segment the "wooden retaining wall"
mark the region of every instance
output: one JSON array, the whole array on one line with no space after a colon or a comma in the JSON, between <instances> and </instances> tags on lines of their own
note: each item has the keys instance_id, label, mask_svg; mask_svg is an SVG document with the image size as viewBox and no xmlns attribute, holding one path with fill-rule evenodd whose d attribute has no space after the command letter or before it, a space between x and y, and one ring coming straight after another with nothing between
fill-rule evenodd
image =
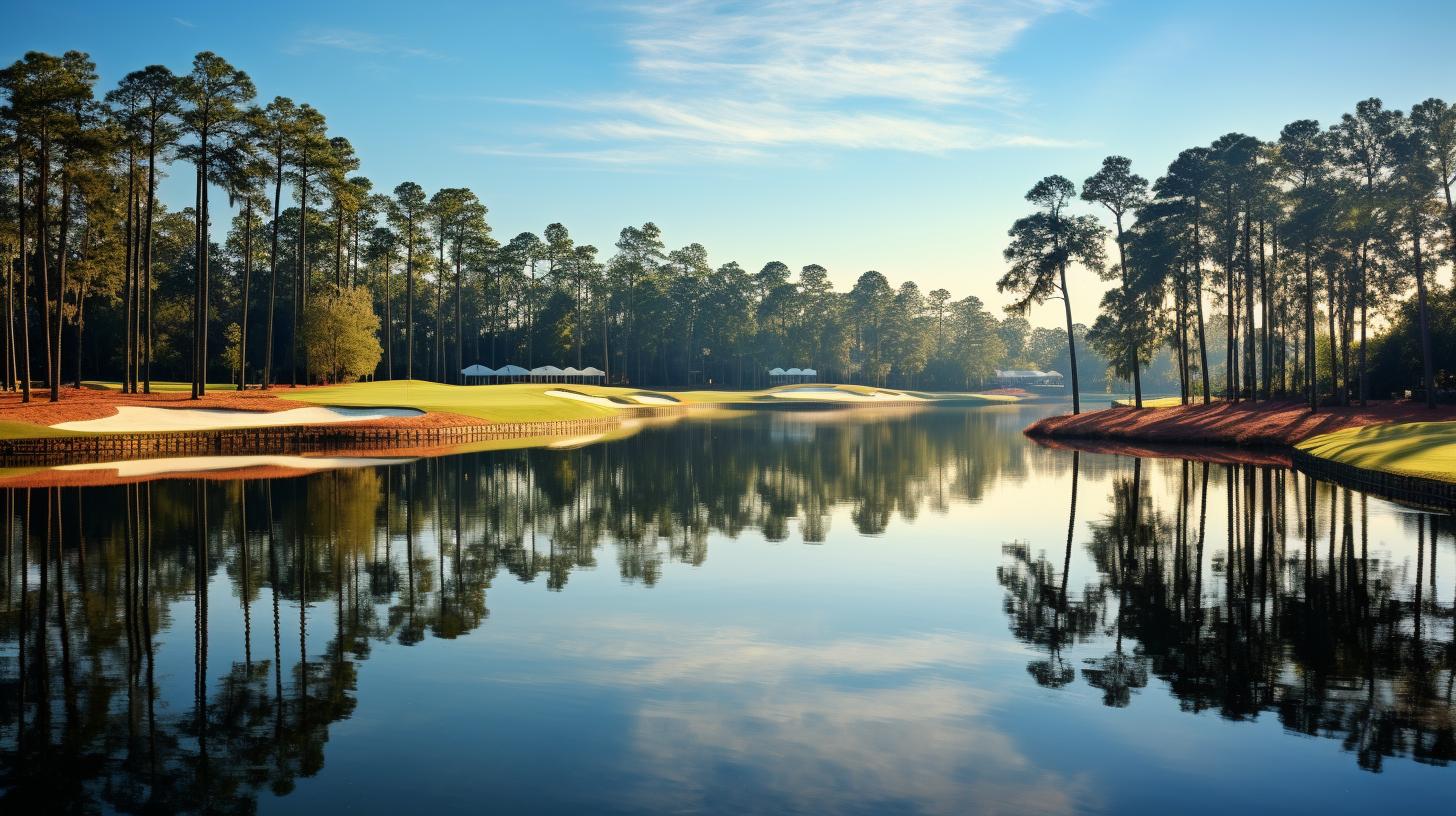
<instances>
[{"instance_id":1,"label":"wooden retaining wall","mask_svg":"<svg viewBox=\"0 0 1456 816\"><path fill-rule=\"evenodd\" d=\"M617 426L626 418L661 417L689 413L690 405L646 406L621 409L614 416L577 420L476 424L434 427L352 427L347 424L223 429L199 431L128 434L100 434L85 436L0 440L0 466L49 465L177 456L293 454L308 452L408 449L445 447L483 441L539 436L565 436L601 432Z\"/></svg>"},{"instance_id":2,"label":"wooden retaining wall","mask_svg":"<svg viewBox=\"0 0 1456 816\"><path fill-rule=\"evenodd\" d=\"M1296 468L1312 476L1334 482L1359 491L1411 505L1448 511L1456 511L1456 483L1426 478L1387 473L1358 467L1317 457L1295 448L1292 452L1292 461Z\"/></svg>"}]
</instances>

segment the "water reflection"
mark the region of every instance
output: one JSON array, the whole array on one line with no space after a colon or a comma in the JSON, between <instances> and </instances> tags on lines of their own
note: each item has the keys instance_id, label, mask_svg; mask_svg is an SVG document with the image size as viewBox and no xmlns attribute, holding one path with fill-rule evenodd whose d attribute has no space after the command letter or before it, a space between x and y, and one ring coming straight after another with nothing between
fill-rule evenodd
<instances>
[{"instance_id":1,"label":"water reflection","mask_svg":"<svg viewBox=\"0 0 1456 816\"><path fill-rule=\"evenodd\" d=\"M1402 526L1415 543L1411 562L1371 550L1369 499L1281 468L1184 462L1158 462L1160 489L1148 482L1143 459L1125 460L1100 518L1091 522L1086 539L1076 539L1072 522L1059 564L1019 542L1004 547L1007 562L998 572L1012 633L1039 651L1026 668L1039 685L1058 689L1081 680L1100 692L1104 705L1127 708L1155 676L1189 713L1209 711L1232 721L1272 715L1289 732L1338 739L1364 770L1380 771L1391 756L1444 766L1456 758L1456 632L1451 604L1437 603L1437 537L1450 528L1450 519L1417 512L1402 515ZM1073 547L1083 547L1094 567L1070 593ZM1077 511L1077 454L1072 454L1071 514ZM1222 519L1210 519L1210 499L1221 506Z\"/></svg>"},{"instance_id":2,"label":"water reflection","mask_svg":"<svg viewBox=\"0 0 1456 816\"><path fill-rule=\"evenodd\" d=\"M1370 770L1396 755L1441 765L1453 757L1451 596L1437 591L1437 534L1449 538L1449 522L1414 513L1403 518L1417 544L1414 561L1371 549L1365 499L1283 470L1175 461L1152 462L1038 449L1020 441L1024 413L987 411L771 416L677 425L601 446L476 454L264 481L174 480L101 487L0 490L0 790L4 809L251 812L321 776L340 751L394 749L339 730L416 693L383 655L413 654L417 673L493 674L502 707L533 705L528 689L552 683L553 703L576 707L569 739L590 737L590 723L629 719L609 794L619 810L930 811L1077 811L1113 797L1085 772L1043 765L1005 709L1017 686L1092 690L1108 706L1137 709L1140 695L1171 693L1184 709L1236 719L1272 714L1292 732L1338 737ZM1014 638L1034 648L1027 675L993 608L987 633L873 624L816 638L788 634L793 620L910 606L923 591L913 539L946 518L974 533L976 521L1055 512L1063 536L1011 543L985 598L1003 597ZM551 593L586 592L581 619L539 621L535 641L511 640L492 655L527 653L531 668L478 663L482 635L492 633L490 600L526 584ZM837 585L856 541L878 573L826 610L794 605L816 583L800 552ZM727 559L731 539L750 536L808 546ZM558 781L560 801L600 811L606 788ZM520 731L476 734L463 753L504 751L531 738ZM609 755L553 745L556 769L596 767ZM576 698L583 688L615 689L631 713ZM689 602L668 603L684 575L712 575L716 565L724 585L696 580ZM541 787L497 778L495 793L520 804ZM749 600L726 627L694 616ZM1007 688L990 688L1003 659L1018 661ZM472 690L449 702L461 714L485 703ZM1006 504L1013 486L1030 487L1036 506ZM625 595L578 583L607 573ZM393 678L369 694L370 670ZM956 580L989 582L989 567Z\"/></svg>"}]
</instances>

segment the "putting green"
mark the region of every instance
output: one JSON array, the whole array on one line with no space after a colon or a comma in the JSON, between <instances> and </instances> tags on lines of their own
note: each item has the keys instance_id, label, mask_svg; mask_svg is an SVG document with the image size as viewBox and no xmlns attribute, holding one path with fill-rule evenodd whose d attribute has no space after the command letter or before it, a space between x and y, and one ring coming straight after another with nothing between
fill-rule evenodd
<instances>
[{"instance_id":1,"label":"putting green","mask_svg":"<svg viewBox=\"0 0 1456 816\"><path fill-rule=\"evenodd\" d=\"M1316 457L1371 470L1446 481L1456 481L1456 422L1418 422L1414 423L1395 423L1352 428L1312 437L1297 444L1297 448Z\"/></svg>"}]
</instances>

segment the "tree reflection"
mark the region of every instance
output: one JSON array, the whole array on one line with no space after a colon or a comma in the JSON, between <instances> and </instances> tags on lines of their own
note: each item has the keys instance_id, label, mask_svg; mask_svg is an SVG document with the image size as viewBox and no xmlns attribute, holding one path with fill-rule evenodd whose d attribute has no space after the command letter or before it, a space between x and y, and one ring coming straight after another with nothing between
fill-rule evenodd
<instances>
[{"instance_id":1,"label":"tree reflection","mask_svg":"<svg viewBox=\"0 0 1456 816\"><path fill-rule=\"evenodd\" d=\"M824 542L836 507L864 534L882 533L896 516L912 517L926 506L944 513L952 500L977 501L992 478L1020 478L1027 469L1025 447L1007 442L1022 424L1019 414L988 411L869 417L769 416L745 422L689 423L609 444L566 451L532 450L467 455L384 468L341 470L292 479L253 481L178 480L93 488L8 489L0 499L4 578L0 585L0 789L5 812L72 810L251 812L260 793L285 794L322 768L329 726L353 713L358 669L376 643L460 638L488 620L488 592L502 575L562 592L576 571L613 563L623 582L657 584L669 563L704 564L710 532L734 536L755 529L768 539ZM191 648L190 702L166 681L168 655ZM1049 628L1090 634L1095 620L1054 621Z\"/></svg>"},{"instance_id":2,"label":"tree reflection","mask_svg":"<svg viewBox=\"0 0 1456 816\"><path fill-rule=\"evenodd\" d=\"M1408 757L1422 763L1446 765L1456 758L1456 630L1451 607L1435 603L1436 516L1416 513L1404 515L1415 543L1414 566L1370 551L1368 501L1346 489L1318 483L1292 471L1248 465L1164 464L1163 490L1148 490L1141 460L1131 460L1112 481L1108 512L1090 523L1083 546L1094 575L1072 598L1062 591L1074 566L1070 533L1060 574L1022 543L1006 546L1007 561L999 571L1012 633L1045 654L1029 667L1038 684L1059 688L1073 681L1069 651L1083 655L1083 681L1101 691L1105 705L1124 708L1153 675L1163 682L1188 712L1211 711L1234 721L1272 714L1290 731L1339 739L1363 768L1378 772L1388 757ZM1208 500L1223 492L1222 546L1209 544ZM1073 454L1071 514L1076 512L1077 457Z\"/></svg>"}]
</instances>

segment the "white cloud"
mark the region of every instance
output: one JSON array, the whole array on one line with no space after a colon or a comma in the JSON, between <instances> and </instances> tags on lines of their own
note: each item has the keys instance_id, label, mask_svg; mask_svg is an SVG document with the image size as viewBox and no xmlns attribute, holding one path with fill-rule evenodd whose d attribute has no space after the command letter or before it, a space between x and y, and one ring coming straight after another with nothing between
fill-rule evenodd
<instances>
[{"instance_id":1,"label":"white cloud","mask_svg":"<svg viewBox=\"0 0 1456 816\"><path fill-rule=\"evenodd\" d=\"M953 0L743 0L680 0L629 7L624 39L638 83L635 91L549 104L582 111L582 120L552 130L557 143L535 152L562 157L613 162L647 144L655 161L741 160L823 149L874 149L929 153L1011 146L1060 146L1064 143L1019 131L1020 124L994 112L1017 105L1014 86L992 70L991 62L1012 47L1021 33L1046 15L1083 6L1079 0L1011 0L1004 2ZM583 148L582 143L611 142L613 149ZM721 148L717 153L704 153L704 144Z\"/></svg>"},{"instance_id":2,"label":"white cloud","mask_svg":"<svg viewBox=\"0 0 1456 816\"><path fill-rule=\"evenodd\" d=\"M290 53L300 53L317 48L329 48L363 54L384 55L429 59L442 59L443 55L429 49L408 46L372 33L342 28L309 30L295 37L286 50Z\"/></svg>"},{"instance_id":3,"label":"white cloud","mask_svg":"<svg viewBox=\"0 0 1456 816\"><path fill-rule=\"evenodd\" d=\"M1044 768L995 723L1004 693L970 679L997 674L990 667L1008 660L1019 666L1025 655L1021 647L952 631L795 641L749 625L698 627L633 616L609 616L579 623L570 637L513 646L525 654L535 647L568 667L555 680L569 685L617 688L630 695L631 741L621 761L629 769L616 796L636 809L655 812L752 811L771 800L776 811L831 813L887 809L939 814L980 813L1068 813L1099 802L1090 781Z\"/></svg>"}]
</instances>

